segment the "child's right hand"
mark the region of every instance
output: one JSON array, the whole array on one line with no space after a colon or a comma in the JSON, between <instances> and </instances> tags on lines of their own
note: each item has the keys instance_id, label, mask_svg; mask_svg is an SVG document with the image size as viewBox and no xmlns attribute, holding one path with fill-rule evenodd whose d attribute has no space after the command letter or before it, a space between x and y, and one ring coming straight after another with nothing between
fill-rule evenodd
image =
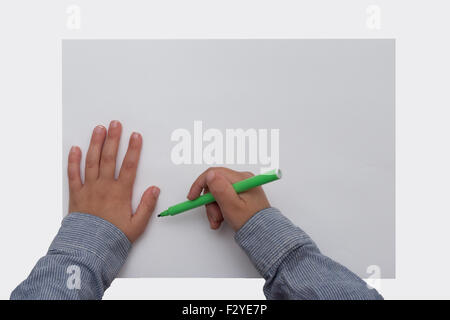
<instances>
[{"instance_id":1,"label":"child's right hand","mask_svg":"<svg viewBox=\"0 0 450 320\"><path fill-rule=\"evenodd\" d=\"M217 202L206 205L206 210L209 222L212 229L218 229L224 219L235 231L240 229L254 214L266 208L270 207L268 200L262 188L258 187L239 194L236 193L232 186L233 183L246 179L254 175L248 172L240 172L225 168L212 167L208 169L200 175L192 185L187 196L189 200L193 200L200 196L202 190L204 193L211 192Z\"/></svg>"}]
</instances>

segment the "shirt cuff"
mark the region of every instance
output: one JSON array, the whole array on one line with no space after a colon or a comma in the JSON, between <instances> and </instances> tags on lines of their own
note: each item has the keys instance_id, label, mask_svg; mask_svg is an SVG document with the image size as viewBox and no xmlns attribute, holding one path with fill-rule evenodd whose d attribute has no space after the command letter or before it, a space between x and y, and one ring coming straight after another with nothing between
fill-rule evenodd
<instances>
[{"instance_id":1,"label":"shirt cuff","mask_svg":"<svg viewBox=\"0 0 450 320\"><path fill-rule=\"evenodd\" d=\"M49 255L56 251L71 254L75 254L83 256L88 255L94 255L100 263L90 266L93 270L101 272L102 276L107 286L114 280L124 263L131 247L131 243L123 232L111 223L99 217L85 213L73 212L63 219L61 227L51 245L49 249Z\"/></svg>"},{"instance_id":2,"label":"shirt cuff","mask_svg":"<svg viewBox=\"0 0 450 320\"><path fill-rule=\"evenodd\" d=\"M272 207L261 210L251 217L235 234L235 240L246 253L261 275L266 277L270 269L281 262L282 258L286 256L291 251L306 244L315 245L309 236L285 217L281 213L278 209Z\"/></svg>"}]
</instances>

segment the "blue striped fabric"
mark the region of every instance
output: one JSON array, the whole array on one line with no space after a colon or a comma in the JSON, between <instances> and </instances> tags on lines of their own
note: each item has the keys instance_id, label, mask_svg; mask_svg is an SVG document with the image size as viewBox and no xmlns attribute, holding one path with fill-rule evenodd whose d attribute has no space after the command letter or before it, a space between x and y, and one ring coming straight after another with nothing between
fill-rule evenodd
<instances>
[{"instance_id":1,"label":"blue striped fabric","mask_svg":"<svg viewBox=\"0 0 450 320\"><path fill-rule=\"evenodd\" d=\"M369 289L361 279L344 267L321 254L316 246L306 233L294 225L275 208L268 208L256 214L236 233L235 238L238 243L247 254L257 269L266 280L264 292L268 299L383 299L374 289ZM60 230L52 243L46 256L40 259L26 280L19 285L11 294L11 299L101 299L105 290L109 287L124 263L131 247L129 240L117 227L102 219L92 215L81 213L72 213L63 219Z\"/></svg>"},{"instance_id":2,"label":"blue striped fabric","mask_svg":"<svg viewBox=\"0 0 450 320\"><path fill-rule=\"evenodd\" d=\"M321 253L316 245L306 233L294 225L275 208L267 208L254 215L235 235L235 240L247 254L254 265L266 281L264 287L264 293L268 299L334 299L353 299L357 300L382 299L381 295L374 289L369 289L364 281L349 270Z\"/></svg>"},{"instance_id":3,"label":"blue striped fabric","mask_svg":"<svg viewBox=\"0 0 450 320\"><path fill-rule=\"evenodd\" d=\"M105 290L109 287L127 258L131 244L125 235L116 227L108 221L92 215L81 213L72 213L63 219L62 225L57 235L51 245L46 256L40 259L26 280L19 285L11 294L11 299L101 299ZM80 288L66 283L77 274L73 273L74 268L80 268Z\"/></svg>"}]
</instances>

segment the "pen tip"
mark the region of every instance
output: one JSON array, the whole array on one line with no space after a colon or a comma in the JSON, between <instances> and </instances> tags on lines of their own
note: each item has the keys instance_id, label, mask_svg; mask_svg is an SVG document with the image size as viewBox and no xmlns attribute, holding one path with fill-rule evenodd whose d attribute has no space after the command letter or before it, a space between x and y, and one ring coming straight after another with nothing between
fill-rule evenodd
<instances>
[{"instance_id":1,"label":"pen tip","mask_svg":"<svg viewBox=\"0 0 450 320\"><path fill-rule=\"evenodd\" d=\"M158 214L157 217L161 217L161 214Z\"/></svg>"}]
</instances>

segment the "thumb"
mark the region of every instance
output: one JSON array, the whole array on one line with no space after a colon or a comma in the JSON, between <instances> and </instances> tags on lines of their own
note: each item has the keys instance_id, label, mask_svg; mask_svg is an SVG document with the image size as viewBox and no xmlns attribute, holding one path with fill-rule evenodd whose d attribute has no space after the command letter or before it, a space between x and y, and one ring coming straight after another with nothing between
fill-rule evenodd
<instances>
[{"instance_id":1,"label":"thumb","mask_svg":"<svg viewBox=\"0 0 450 320\"><path fill-rule=\"evenodd\" d=\"M206 179L206 183L210 192L214 197L222 212L226 215L229 213L234 211L240 204L241 200L235 191L231 183L223 176L218 173L212 170L207 173Z\"/></svg>"},{"instance_id":2,"label":"thumb","mask_svg":"<svg viewBox=\"0 0 450 320\"><path fill-rule=\"evenodd\" d=\"M136 227L139 233L142 233L145 229L152 214L155 208L160 191L159 187L153 186L146 190L143 194L139 205L135 213L132 218L132 220Z\"/></svg>"}]
</instances>

